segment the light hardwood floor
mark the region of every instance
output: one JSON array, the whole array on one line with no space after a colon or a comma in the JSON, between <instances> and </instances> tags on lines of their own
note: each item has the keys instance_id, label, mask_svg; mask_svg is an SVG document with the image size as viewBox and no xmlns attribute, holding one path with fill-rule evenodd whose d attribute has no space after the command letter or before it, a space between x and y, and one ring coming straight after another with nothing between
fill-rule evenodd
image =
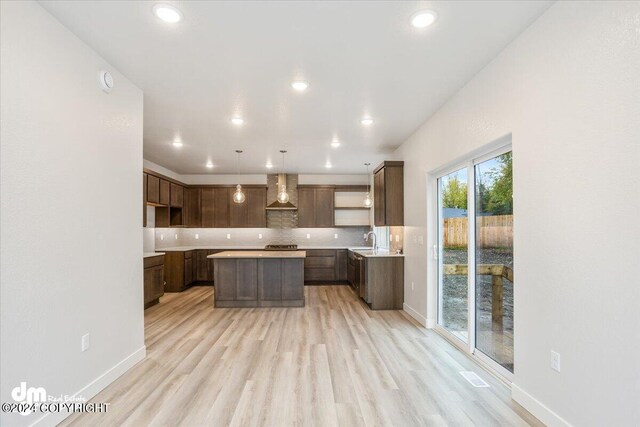
<instances>
[{"instance_id":1,"label":"light hardwood floor","mask_svg":"<svg viewBox=\"0 0 640 427\"><path fill-rule=\"evenodd\" d=\"M301 308L214 309L212 287L195 287L178 294L166 294L159 304L145 311L146 358L95 397L92 401L112 403L107 414L74 415L62 424L74 426L291 426L351 426L542 425L510 398L510 392L504 385L482 370L440 336L419 326L398 311L369 311L348 286L305 286L306 306ZM473 388L458 372L472 369L490 384L491 388Z\"/></svg>"}]
</instances>

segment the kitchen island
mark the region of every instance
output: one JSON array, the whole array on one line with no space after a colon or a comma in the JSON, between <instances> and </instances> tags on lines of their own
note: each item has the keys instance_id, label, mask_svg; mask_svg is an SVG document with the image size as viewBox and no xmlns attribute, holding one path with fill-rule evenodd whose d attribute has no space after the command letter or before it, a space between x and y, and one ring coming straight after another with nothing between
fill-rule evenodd
<instances>
[{"instance_id":1,"label":"kitchen island","mask_svg":"<svg viewBox=\"0 0 640 427\"><path fill-rule=\"evenodd\" d=\"M306 251L276 251L252 250L250 251L227 251L211 254L207 258L213 259L214 269L215 294L214 303L215 307L304 307L304 260L306 256Z\"/></svg>"}]
</instances>

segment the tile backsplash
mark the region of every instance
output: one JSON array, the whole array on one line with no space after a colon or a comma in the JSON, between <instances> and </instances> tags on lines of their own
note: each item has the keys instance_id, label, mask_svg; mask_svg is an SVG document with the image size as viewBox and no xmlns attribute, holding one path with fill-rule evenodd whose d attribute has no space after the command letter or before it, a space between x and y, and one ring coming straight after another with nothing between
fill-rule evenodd
<instances>
[{"instance_id":1,"label":"tile backsplash","mask_svg":"<svg viewBox=\"0 0 640 427\"><path fill-rule=\"evenodd\" d=\"M155 228L155 250L179 246L204 246L253 247L262 247L268 244L296 244L300 246L334 247L349 247L370 246L364 239L364 235L371 229L366 227L332 228L298 228L284 229L262 228L173 228Z\"/></svg>"}]
</instances>

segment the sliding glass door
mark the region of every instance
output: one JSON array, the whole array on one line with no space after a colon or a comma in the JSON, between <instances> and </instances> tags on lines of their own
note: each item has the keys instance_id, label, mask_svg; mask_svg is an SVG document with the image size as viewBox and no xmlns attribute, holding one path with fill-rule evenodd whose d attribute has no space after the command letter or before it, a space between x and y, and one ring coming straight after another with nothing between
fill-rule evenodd
<instances>
[{"instance_id":1,"label":"sliding glass door","mask_svg":"<svg viewBox=\"0 0 640 427\"><path fill-rule=\"evenodd\" d=\"M460 169L438 178L438 211L440 250L438 256L439 296L439 324L459 339L468 343L469 322L468 297L468 248L466 231L468 226L467 207L468 192L467 191L467 169Z\"/></svg>"},{"instance_id":2,"label":"sliding glass door","mask_svg":"<svg viewBox=\"0 0 640 427\"><path fill-rule=\"evenodd\" d=\"M512 153L508 147L470 161L458 168L437 178L438 220L438 244L433 248L438 267L438 325L457 340L461 341L468 350L482 359L506 376L513 372L513 288L514 284L513 263L513 204Z\"/></svg>"}]
</instances>

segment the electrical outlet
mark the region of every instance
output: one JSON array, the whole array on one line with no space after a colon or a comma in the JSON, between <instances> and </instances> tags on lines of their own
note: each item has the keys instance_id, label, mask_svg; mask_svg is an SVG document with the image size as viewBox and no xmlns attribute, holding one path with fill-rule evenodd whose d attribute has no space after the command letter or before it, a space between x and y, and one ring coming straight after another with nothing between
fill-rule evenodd
<instances>
[{"instance_id":1,"label":"electrical outlet","mask_svg":"<svg viewBox=\"0 0 640 427\"><path fill-rule=\"evenodd\" d=\"M334 239L338 239L338 235L336 232L334 235Z\"/></svg>"},{"instance_id":2,"label":"electrical outlet","mask_svg":"<svg viewBox=\"0 0 640 427\"><path fill-rule=\"evenodd\" d=\"M309 240L311 236L308 232L306 235L307 240L308 238Z\"/></svg>"},{"instance_id":3,"label":"electrical outlet","mask_svg":"<svg viewBox=\"0 0 640 427\"><path fill-rule=\"evenodd\" d=\"M227 239L231 239L231 234L227 234L226 237Z\"/></svg>"},{"instance_id":4,"label":"electrical outlet","mask_svg":"<svg viewBox=\"0 0 640 427\"><path fill-rule=\"evenodd\" d=\"M174 236L176 240L178 239L178 235L177 232Z\"/></svg>"},{"instance_id":5,"label":"electrical outlet","mask_svg":"<svg viewBox=\"0 0 640 427\"><path fill-rule=\"evenodd\" d=\"M258 239L260 239L260 241L263 237L263 234L259 233L258 235Z\"/></svg>"},{"instance_id":6,"label":"electrical outlet","mask_svg":"<svg viewBox=\"0 0 640 427\"><path fill-rule=\"evenodd\" d=\"M411 282L411 289L413 292L414 288L414 282Z\"/></svg>"},{"instance_id":7,"label":"electrical outlet","mask_svg":"<svg viewBox=\"0 0 640 427\"><path fill-rule=\"evenodd\" d=\"M559 353L552 350L551 353L551 369L556 370L554 371L560 372L561 370L561 358Z\"/></svg>"},{"instance_id":8,"label":"electrical outlet","mask_svg":"<svg viewBox=\"0 0 640 427\"><path fill-rule=\"evenodd\" d=\"M398 242L399 242L400 238L400 236L398 235L395 236L395 241Z\"/></svg>"},{"instance_id":9,"label":"electrical outlet","mask_svg":"<svg viewBox=\"0 0 640 427\"><path fill-rule=\"evenodd\" d=\"M419 235L418 238L418 243L421 247L424 243L423 236L421 235Z\"/></svg>"},{"instance_id":10,"label":"electrical outlet","mask_svg":"<svg viewBox=\"0 0 640 427\"><path fill-rule=\"evenodd\" d=\"M162 233L160 236L160 240L163 241L164 240L164 236Z\"/></svg>"},{"instance_id":11,"label":"electrical outlet","mask_svg":"<svg viewBox=\"0 0 640 427\"><path fill-rule=\"evenodd\" d=\"M196 232L195 237L196 240L199 239L199 233L198 235Z\"/></svg>"},{"instance_id":12,"label":"electrical outlet","mask_svg":"<svg viewBox=\"0 0 640 427\"><path fill-rule=\"evenodd\" d=\"M88 350L90 346L90 334L88 333L82 336L81 345L81 351L83 352Z\"/></svg>"}]
</instances>

